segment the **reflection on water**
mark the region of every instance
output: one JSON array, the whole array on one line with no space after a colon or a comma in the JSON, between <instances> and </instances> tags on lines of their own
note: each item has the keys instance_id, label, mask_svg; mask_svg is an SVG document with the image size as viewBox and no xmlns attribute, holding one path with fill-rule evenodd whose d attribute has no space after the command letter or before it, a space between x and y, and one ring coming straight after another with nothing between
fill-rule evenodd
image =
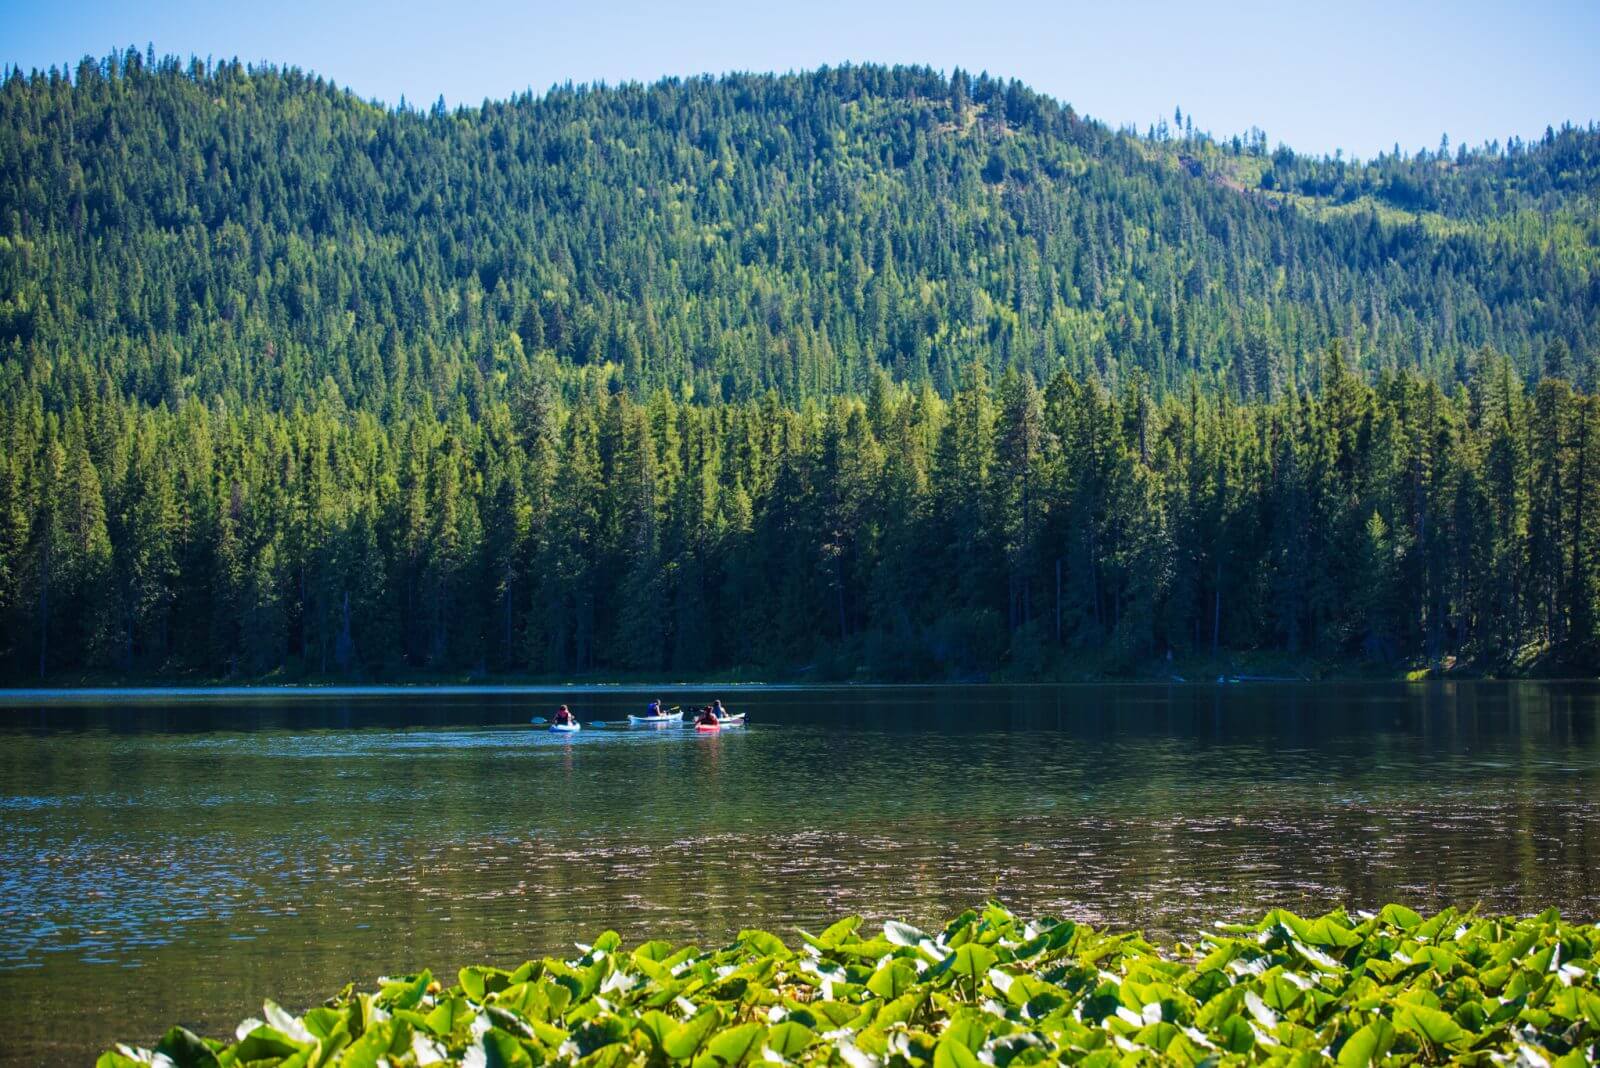
<instances>
[{"instance_id":1,"label":"reflection on water","mask_svg":"<svg viewBox=\"0 0 1600 1068\"><path fill-rule=\"evenodd\" d=\"M813 926L847 911L928 923L992 895L1023 911L1143 927L1162 938L1279 904L1306 911L1402 899L1424 909L1452 901L1520 912L1555 905L1586 919L1600 914L1600 688L1587 684L1464 684L1427 686L882 688L723 691L753 722L745 731L593 729L562 737L527 726L557 695L403 692L369 696L149 696L127 701L14 699L0 706L0 996L17 1005L21 1044L0 1057L84 1059L117 1037L148 1041L174 1018L217 1033L272 996L301 1007L355 978L560 952L610 926L629 938L724 939L743 926ZM584 720L617 720L648 698L608 688L569 700ZM77 997L93 989L94 1015L84 1019Z\"/></svg>"}]
</instances>

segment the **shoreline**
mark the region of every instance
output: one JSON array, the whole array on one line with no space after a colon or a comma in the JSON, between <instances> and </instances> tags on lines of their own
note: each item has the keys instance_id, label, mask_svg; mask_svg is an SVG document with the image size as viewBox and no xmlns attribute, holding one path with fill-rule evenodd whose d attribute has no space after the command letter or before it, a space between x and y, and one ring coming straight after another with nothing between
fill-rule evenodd
<instances>
[{"instance_id":1,"label":"shoreline","mask_svg":"<svg viewBox=\"0 0 1600 1068\"><path fill-rule=\"evenodd\" d=\"M360 683L308 681L245 683L199 682L164 685L144 680L126 685L64 683L58 686L0 687L0 706L34 702L57 703L98 701L187 700L294 698L368 698L422 694L433 696L533 696L578 693L650 694L659 691L798 692L816 690L886 690L1117 687L1128 688L1170 688L1302 687L1336 683L1341 685L1416 686L1463 683L1600 683L1600 677L1571 674L1499 676L1487 675L1406 676L1336 675L1300 678L1245 676L1194 679L1175 676L1166 679L1142 677L1042 680L993 679L913 681L842 680L809 682L781 681L657 680L651 681L586 679L560 682L511 679L503 681L466 683L420 679L416 681Z\"/></svg>"},{"instance_id":2,"label":"shoreline","mask_svg":"<svg viewBox=\"0 0 1600 1068\"><path fill-rule=\"evenodd\" d=\"M699 672L596 670L558 674L474 669L447 671L402 668L371 674L310 671L297 664L260 675L207 675L201 672L64 670L44 679L26 673L0 676L0 696L49 695L71 692L131 696L147 693L163 696L192 692L247 697L277 692L352 696L426 691L437 694L600 692L641 692L656 689L788 689L870 687L1070 686L1075 685L1161 686L1274 685L1507 681L1600 682L1600 666L1567 660L1546 649L1528 649L1516 658L1372 661L1356 657L1299 655L1273 650L1247 650L1123 659L1106 650L1065 650L1042 663L1008 663L908 677L872 672L852 658L827 657L805 664L743 664Z\"/></svg>"}]
</instances>

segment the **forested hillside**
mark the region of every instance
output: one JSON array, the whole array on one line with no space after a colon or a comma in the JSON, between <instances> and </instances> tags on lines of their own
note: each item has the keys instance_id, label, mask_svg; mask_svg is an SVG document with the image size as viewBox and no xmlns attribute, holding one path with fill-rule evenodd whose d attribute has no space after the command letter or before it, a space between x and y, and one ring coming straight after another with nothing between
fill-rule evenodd
<instances>
[{"instance_id":1,"label":"forested hillside","mask_svg":"<svg viewBox=\"0 0 1600 1068\"><path fill-rule=\"evenodd\" d=\"M1588 384L1600 339L1600 133L1577 129L1491 152L1429 153L1356 166L1166 129L1144 139L1111 132L1012 82L874 67L552 92L455 112L388 111L299 72L152 62L131 53L61 75L12 76L0 90L0 338L7 376L68 396L100 385L151 404L191 395L289 409L335 391L344 404L393 416L466 397L475 409L546 351L562 366L700 402L863 392L877 367L948 396L975 363L1047 377L1062 368L1115 385L1139 367L1158 391L1180 387L1192 375L1252 399L1308 382L1309 358L1339 336L1363 372L1412 367L1441 380L1464 375L1473 351L1490 345L1530 376L1559 341Z\"/></svg>"},{"instance_id":2,"label":"forested hillside","mask_svg":"<svg viewBox=\"0 0 1600 1068\"><path fill-rule=\"evenodd\" d=\"M1175 121L1141 136L1109 131L1012 82L882 67L572 90L452 112L383 109L299 72L159 62L131 52L72 72L8 78L0 92L0 676L57 678L93 673L216 677L709 672L914 678L1133 669L1168 655L1257 652L1400 666L1459 658L1489 669L1600 660L1600 403L1590 396L1600 355L1600 132L1566 128L1535 143L1388 156L1364 165L1270 150L1261 136L1218 143Z\"/></svg>"}]
</instances>

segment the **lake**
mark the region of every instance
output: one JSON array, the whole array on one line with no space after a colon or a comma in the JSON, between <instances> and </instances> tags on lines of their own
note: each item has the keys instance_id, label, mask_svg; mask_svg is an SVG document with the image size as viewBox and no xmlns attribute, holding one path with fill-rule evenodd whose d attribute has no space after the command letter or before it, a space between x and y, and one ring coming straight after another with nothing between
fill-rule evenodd
<instances>
[{"instance_id":1,"label":"lake","mask_svg":"<svg viewBox=\"0 0 1600 1068\"><path fill-rule=\"evenodd\" d=\"M585 721L616 721L658 692L670 701L708 699L713 691L676 687L513 691L164 692L66 696L0 693L0 997L10 1010L5 1061L85 1063L116 1039L150 1045L171 1022L223 1035L270 996L299 1011L349 982L426 967L448 974L466 962L520 963L616 928L630 943L652 936L717 943L745 926L813 929L847 912L931 924L992 896L1022 912L1142 928L1158 939L1188 937L1212 921L1285 906L1304 912L1402 901L1422 910L1453 903L1521 913L1555 905L1576 919L1600 916L1600 684L1584 682L1149 686L722 688L715 692L752 723L714 736L681 729L592 729L564 737L527 724L565 699Z\"/></svg>"}]
</instances>

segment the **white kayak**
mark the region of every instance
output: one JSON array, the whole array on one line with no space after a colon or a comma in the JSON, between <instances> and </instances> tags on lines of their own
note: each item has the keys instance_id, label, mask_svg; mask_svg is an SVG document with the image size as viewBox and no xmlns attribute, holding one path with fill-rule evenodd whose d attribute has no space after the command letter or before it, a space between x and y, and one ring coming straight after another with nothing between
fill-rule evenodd
<instances>
[{"instance_id":1,"label":"white kayak","mask_svg":"<svg viewBox=\"0 0 1600 1068\"><path fill-rule=\"evenodd\" d=\"M549 727L550 731L566 733L576 732L581 729L581 724L575 720L567 723L552 723Z\"/></svg>"},{"instance_id":2,"label":"white kayak","mask_svg":"<svg viewBox=\"0 0 1600 1068\"><path fill-rule=\"evenodd\" d=\"M745 725L745 713L720 717L715 724L702 723L696 722L696 729L700 731L714 731L730 727L741 727Z\"/></svg>"},{"instance_id":3,"label":"white kayak","mask_svg":"<svg viewBox=\"0 0 1600 1068\"><path fill-rule=\"evenodd\" d=\"M627 718L630 725L656 725L682 722L684 713L680 711L656 716L646 716L628 715Z\"/></svg>"}]
</instances>

